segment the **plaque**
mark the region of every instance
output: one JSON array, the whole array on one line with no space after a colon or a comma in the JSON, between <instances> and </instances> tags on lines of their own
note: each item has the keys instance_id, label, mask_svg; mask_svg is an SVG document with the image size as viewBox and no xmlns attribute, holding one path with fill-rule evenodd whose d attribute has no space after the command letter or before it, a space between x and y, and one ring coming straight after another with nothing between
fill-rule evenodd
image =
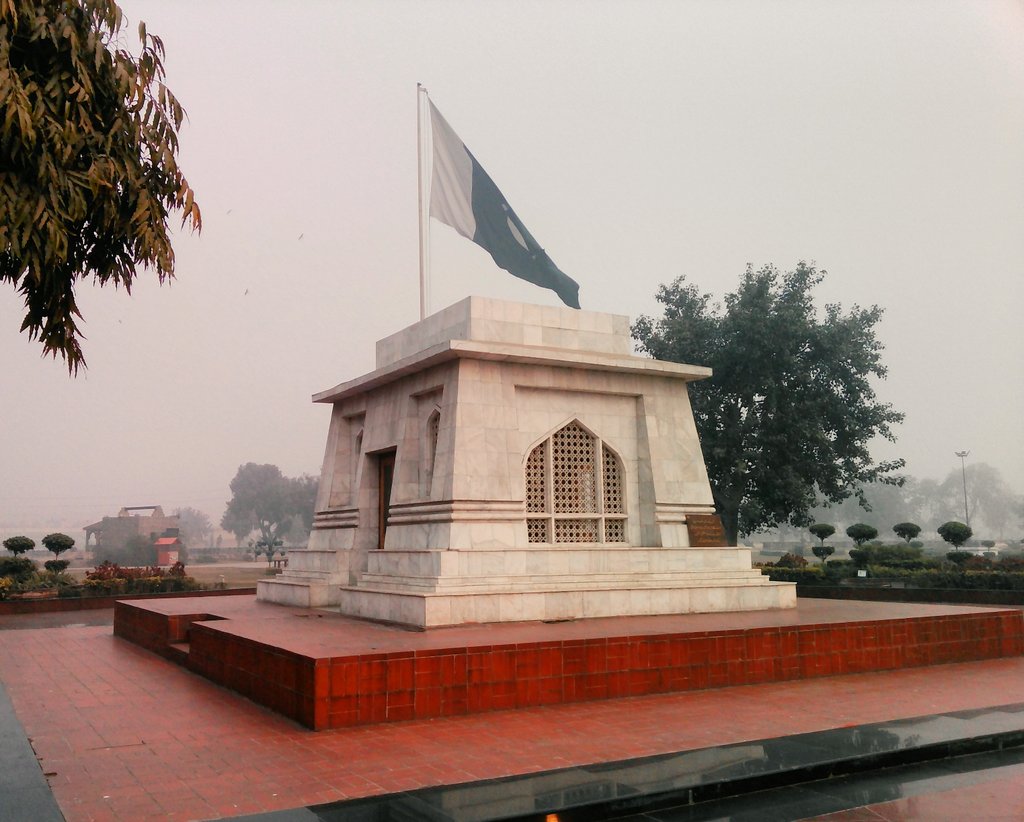
<instances>
[{"instance_id":1,"label":"plaque","mask_svg":"<svg viewBox=\"0 0 1024 822\"><path fill-rule=\"evenodd\" d=\"M709 547L722 547L727 545L725 533L720 518L717 514L688 514L685 519L688 532L690 547L704 548Z\"/></svg>"}]
</instances>

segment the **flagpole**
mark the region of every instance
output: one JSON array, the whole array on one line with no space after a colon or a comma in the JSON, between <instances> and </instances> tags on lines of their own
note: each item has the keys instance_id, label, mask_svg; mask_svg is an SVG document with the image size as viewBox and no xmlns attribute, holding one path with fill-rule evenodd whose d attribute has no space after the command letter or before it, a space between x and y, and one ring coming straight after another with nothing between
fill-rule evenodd
<instances>
[{"instance_id":1,"label":"flagpole","mask_svg":"<svg viewBox=\"0 0 1024 822\"><path fill-rule=\"evenodd\" d=\"M429 268L429 215L425 200L424 169L424 131L423 122L424 100L427 94L427 89L417 82L417 171L418 193L419 251L419 307L421 320L425 318L427 307L427 287Z\"/></svg>"}]
</instances>

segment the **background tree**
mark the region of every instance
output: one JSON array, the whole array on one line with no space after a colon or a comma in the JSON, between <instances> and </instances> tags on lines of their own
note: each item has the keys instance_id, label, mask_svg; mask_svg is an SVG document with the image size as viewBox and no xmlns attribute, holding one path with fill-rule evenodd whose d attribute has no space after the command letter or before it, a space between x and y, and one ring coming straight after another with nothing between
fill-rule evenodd
<instances>
[{"instance_id":1,"label":"background tree","mask_svg":"<svg viewBox=\"0 0 1024 822\"><path fill-rule=\"evenodd\" d=\"M878 531L875 527L862 523L857 523L848 527L845 532L854 542L858 548L862 547L865 542L875 539L878 535Z\"/></svg>"},{"instance_id":2,"label":"background tree","mask_svg":"<svg viewBox=\"0 0 1024 822\"><path fill-rule=\"evenodd\" d=\"M823 565L829 556L831 556L836 550L831 546L825 546L824 541L835 533L836 529L831 524L823 523L815 523L809 527L809 531L820 541L820 545L812 547L812 551L816 557L820 559Z\"/></svg>"},{"instance_id":3,"label":"background tree","mask_svg":"<svg viewBox=\"0 0 1024 822\"><path fill-rule=\"evenodd\" d=\"M984 462L968 464L963 474L959 468L950 471L939 487L938 492L942 501L943 514L947 516L963 514L963 484L966 477L970 518L977 528L979 521L1001 538L1013 520L1014 508L1020 499L1007 484L998 469Z\"/></svg>"},{"instance_id":4,"label":"background tree","mask_svg":"<svg viewBox=\"0 0 1024 822\"><path fill-rule=\"evenodd\" d=\"M175 509L172 513L179 517L179 529L182 542L189 547L205 547L209 542L213 532L213 527L208 515L197 509L189 507Z\"/></svg>"},{"instance_id":5,"label":"background tree","mask_svg":"<svg viewBox=\"0 0 1024 822\"><path fill-rule=\"evenodd\" d=\"M42 538L41 542L46 549L54 554L54 559L45 562L44 567L49 571L56 574L65 571L69 564L69 560L60 560L60 554L73 548L75 541L72 537L62 533L57 532L48 534Z\"/></svg>"},{"instance_id":6,"label":"background tree","mask_svg":"<svg viewBox=\"0 0 1024 822\"><path fill-rule=\"evenodd\" d=\"M164 43L139 23L140 53L137 57L122 47L123 14L114 0L68 0L43 4L35 0L0 1L0 203L0 282L8 282L23 296L26 312L20 329L41 342L45 354L63 357L72 373L84 364L75 289L78 281L90 277L101 286L110 283L130 291L138 267L154 268L160 281L173 276L174 258L167 221L174 211L195 229L201 228L201 215L192 190L177 164L178 136L185 112L164 83Z\"/></svg>"},{"instance_id":7,"label":"background tree","mask_svg":"<svg viewBox=\"0 0 1024 822\"><path fill-rule=\"evenodd\" d=\"M826 274L803 262L793 271L782 275L770 264L755 272L749 265L736 291L725 296L723 308L681 278L660 288L656 298L665 308L660 320L642 316L632 328L641 350L659 359L711 366L714 377L690 385L690 397L716 506L730 544L754 530L787 522L801 528L813 521L808 513L819 497L835 502L860 493L862 485L875 481L901 483L892 473L903 466L902 459L875 464L867 447L876 435L894 440L891 427L904 416L876 399L870 378L887 374L881 360L882 345L874 332L883 310L854 308L845 314L839 305L826 305L820 321L810 293Z\"/></svg>"},{"instance_id":8,"label":"background tree","mask_svg":"<svg viewBox=\"0 0 1024 822\"><path fill-rule=\"evenodd\" d=\"M232 495L221 521L221 526L234 534L240 543L254 530L259 530L261 543L272 546L278 544L291 526L293 517L298 517L311 528L315 498L315 479L305 476L293 479L284 476L276 465L247 463L239 468L230 485Z\"/></svg>"},{"instance_id":9,"label":"background tree","mask_svg":"<svg viewBox=\"0 0 1024 822\"><path fill-rule=\"evenodd\" d=\"M892 529L897 536L905 541L909 545L921 532L921 527L914 523L910 522L901 522L894 525Z\"/></svg>"},{"instance_id":10,"label":"background tree","mask_svg":"<svg viewBox=\"0 0 1024 822\"><path fill-rule=\"evenodd\" d=\"M43 537L40 543L58 559L60 554L73 548L75 541L73 538L65 534L57 532L49 534Z\"/></svg>"},{"instance_id":11,"label":"background tree","mask_svg":"<svg viewBox=\"0 0 1024 822\"><path fill-rule=\"evenodd\" d=\"M26 553L35 547L35 541L28 537L24 536L14 536L4 540L3 544L6 549L16 556Z\"/></svg>"},{"instance_id":12,"label":"background tree","mask_svg":"<svg viewBox=\"0 0 1024 822\"><path fill-rule=\"evenodd\" d=\"M960 547L970 539L973 534L972 529L963 523L956 521L949 521L939 526L937 530L942 539L953 546L956 551L959 551Z\"/></svg>"},{"instance_id":13,"label":"background tree","mask_svg":"<svg viewBox=\"0 0 1024 822\"><path fill-rule=\"evenodd\" d=\"M267 558L268 566L271 564L274 556L277 552L283 552L283 542L280 538L272 542L267 542L266 540L260 539L254 543L253 548L254 559L261 553L265 554Z\"/></svg>"}]
</instances>

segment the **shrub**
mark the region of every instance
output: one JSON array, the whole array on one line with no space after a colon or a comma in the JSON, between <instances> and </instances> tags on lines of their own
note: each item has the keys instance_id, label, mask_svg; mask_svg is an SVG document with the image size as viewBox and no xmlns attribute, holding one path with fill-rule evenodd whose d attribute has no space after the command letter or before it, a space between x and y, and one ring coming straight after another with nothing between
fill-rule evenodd
<instances>
[{"instance_id":1,"label":"shrub","mask_svg":"<svg viewBox=\"0 0 1024 822\"><path fill-rule=\"evenodd\" d=\"M3 544L6 549L16 556L29 551L35 547L35 541L25 536L13 536L3 541Z\"/></svg>"},{"instance_id":2,"label":"shrub","mask_svg":"<svg viewBox=\"0 0 1024 822\"><path fill-rule=\"evenodd\" d=\"M835 584L833 580L824 572L820 566L806 567L781 567L776 565L762 568L764 572L772 581L793 582L802 585L812 585Z\"/></svg>"},{"instance_id":3,"label":"shrub","mask_svg":"<svg viewBox=\"0 0 1024 822\"><path fill-rule=\"evenodd\" d=\"M947 560L962 568L966 566L967 561L971 558L968 553L955 550L946 554Z\"/></svg>"},{"instance_id":4,"label":"shrub","mask_svg":"<svg viewBox=\"0 0 1024 822\"><path fill-rule=\"evenodd\" d=\"M156 566L134 567L126 567L107 561L86 573L86 579L83 585L83 592L87 595L150 593L199 590L202 586L191 577L186 575L184 565L178 562L166 570Z\"/></svg>"},{"instance_id":5,"label":"shrub","mask_svg":"<svg viewBox=\"0 0 1024 822\"><path fill-rule=\"evenodd\" d=\"M919 535L922 529L917 524L910 522L902 522L893 526L892 531L909 545Z\"/></svg>"},{"instance_id":6,"label":"shrub","mask_svg":"<svg viewBox=\"0 0 1024 822\"><path fill-rule=\"evenodd\" d=\"M900 568L922 568L926 566L927 562L923 557L922 549L904 545L867 545L850 550L850 556L857 566L862 568L871 565L879 565Z\"/></svg>"},{"instance_id":7,"label":"shrub","mask_svg":"<svg viewBox=\"0 0 1024 822\"><path fill-rule=\"evenodd\" d=\"M821 545L812 547L813 554L821 560L822 564L836 551L832 546L827 546L823 544Z\"/></svg>"},{"instance_id":8,"label":"shrub","mask_svg":"<svg viewBox=\"0 0 1024 822\"><path fill-rule=\"evenodd\" d=\"M957 521L949 521L938 527L937 531L942 538L957 549L971 538L973 532L970 527Z\"/></svg>"},{"instance_id":9,"label":"shrub","mask_svg":"<svg viewBox=\"0 0 1024 822\"><path fill-rule=\"evenodd\" d=\"M36 569L35 563L26 557L6 557L0 557L0 578L10 578L13 583L19 583L24 581L30 577L35 573Z\"/></svg>"},{"instance_id":10,"label":"shrub","mask_svg":"<svg viewBox=\"0 0 1024 822\"><path fill-rule=\"evenodd\" d=\"M791 552L787 552L775 562L775 567L782 568L805 568L808 564L806 559Z\"/></svg>"},{"instance_id":11,"label":"shrub","mask_svg":"<svg viewBox=\"0 0 1024 822\"><path fill-rule=\"evenodd\" d=\"M878 536L878 532L875 527L862 523L857 523L850 526L846 529L847 536L854 541L859 549L864 543L874 539Z\"/></svg>"},{"instance_id":12,"label":"shrub","mask_svg":"<svg viewBox=\"0 0 1024 822\"><path fill-rule=\"evenodd\" d=\"M43 563L46 570L54 574L62 574L66 570L70 563L68 560L53 559L55 560L48 560Z\"/></svg>"},{"instance_id":13,"label":"shrub","mask_svg":"<svg viewBox=\"0 0 1024 822\"><path fill-rule=\"evenodd\" d=\"M41 541L45 548L57 557L62 553L73 548L75 541L72 537L62 533L52 533L43 537Z\"/></svg>"},{"instance_id":14,"label":"shrub","mask_svg":"<svg viewBox=\"0 0 1024 822\"><path fill-rule=\"evenodd\" d=\"M831 536L835 533L835 527L830 524L824 523L816 523L811 525L808 529L821 543L823 546L824 540Z\"/></svg>"}]
</instances>

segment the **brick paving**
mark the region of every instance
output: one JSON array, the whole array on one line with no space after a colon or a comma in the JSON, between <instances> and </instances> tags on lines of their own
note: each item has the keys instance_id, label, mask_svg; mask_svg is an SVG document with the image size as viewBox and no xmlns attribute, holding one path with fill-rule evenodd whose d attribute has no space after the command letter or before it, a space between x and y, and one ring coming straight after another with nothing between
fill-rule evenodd
<instances>
[{"instance_id":1,"label":"brick paving","mask_svg":"<svg viewBox=\"0 0 1024 822\"><path fill-rule=\"evenodd\" d=\"M108 625L0 632L0 677L67 820L208 819L288 808L376 794L724 744L931 713L1024 701L1024 657L781 683L543 707L316 732L309 731L136 646L114 637Z\"/></svg>"}]
</instances>

